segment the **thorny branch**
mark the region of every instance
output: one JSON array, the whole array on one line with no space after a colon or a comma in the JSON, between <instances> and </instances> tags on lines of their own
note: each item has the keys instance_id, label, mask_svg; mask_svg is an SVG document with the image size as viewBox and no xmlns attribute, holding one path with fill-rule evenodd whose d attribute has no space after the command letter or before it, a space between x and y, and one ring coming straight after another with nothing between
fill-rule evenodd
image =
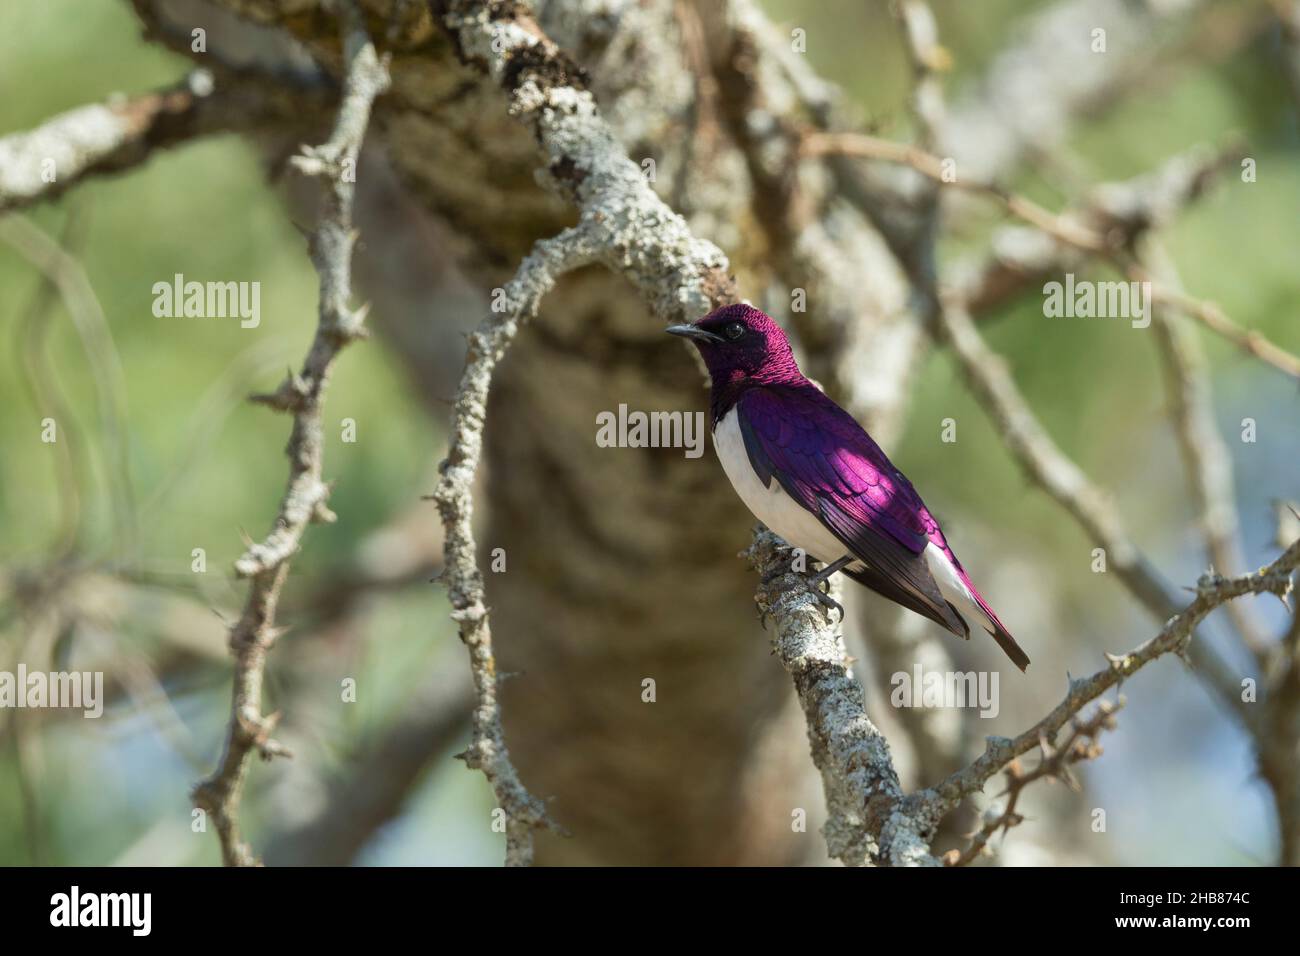
<instances>
[{"instance_id":1,"label":"thorny branch","mask_svg":"<svg viewBox=\"0 0 1300 956\"><path fill-rule=\"evenodd\" d=\"M1073 680L1065 699L1041 721L1013 739L991 738L983 755L966 768L953 774L940 784L919 793L913 799L918 806L929 805L929 810L946 812L966 796L976 792L1009 761L1033 749L1043 735L1049 738L1059 731L1079 709L1129 677L1146 664L1170 652L1185 654L1196 628L1206 616L1229 601L1247 595L1269 593L1284 598L1292 593L1292 575L1300 564L1300 539L1270 564L1255 573L1229 578L1208 572L1197 582L1195 599L1167 622L1156 636L1126 654L1108 656L1110 666L1086 678Z\"/></svg>"},{"instance_id":2,"label":"thorny branch","mask_svg":"<svg viewBox=\"0 0 1300 956\"><path fill-rule=\"evenodd\" d=\"M440 580L446 585L461 639L469 651L477 700L472 714L472 741L462 756L469 767L483 771L506 818L506 865L530 866L533 858L532 829L554 826L541 802L526 790L508 755L497 697L498 680L482 575L477 564L473 524L473 484L482 450L492 372L522 323L534 315L540 302L561 275L593 259L588 236L576 228L537 244L504 290L505 310L489 317L469 338L466 366L455 401L450 447L434 497L445 527L444 568Z\"/></svg>"},{"instance_id":3,"label":"thorny branch","mask_svg":"<svg viewBox=\"0 0 1300 956\"><path fill-rule=\"evenodd\" d=\"M1056 445L1016 386L1003 359L988 346L960 301L949 300L940 316L941 328L974 394L987 411L1009 451L1029 477L1074 518L1090 539L1105 551L1108 564L1133 595L1159 620L1164 620L1176 612L1179 603L1171 587L1129 537L1113 499L1090 481L1078 466ZM1207 646L1197 645L1192 657L1225 703L1240 714L1240 701L1230 689L1235 682Z\"/></svg>"},{"instance_id":4,"label":"thorny branch","mask_svg":"<svg viewBox=\"0 0 1300 956\"><path fill-rule=\"evenodd\" d=\"M939 822L967 797L979 792L1010 761L1053 739L1085 706L1150 662L1169 653L1184 654L1198 625L1208 614L1235 598L1268 592L1284 598L1292 592L1292 575L1300 564L1300 539L1265 569L1232 579L1209 573L1197 582L1195 599L1166 623L1157 635L1124 655L1108 655L1109 666L1088 677L1072 681L1065 699L1044 718L1013 739L989 738L984 754L934 787L902 796L886 742L866 715L861 687L851 675L839 627L813 595L798 593L801 586L775 536L764 530L746 555L763 576L757 598L760 610L775 623L774 644L784 666L791 673L806 716L813 755L825 783L830 817L824 830L831 853L848 863L874 862L885 865L939 865L929 850L930 839Z\"/></svg>"},{"instance_id":5,"label":"thorny branch","mask_svg":"<svg viewBox=\"0 0 1300 956\"><path fill-rule=\"evenodd\" d=\"M989 842L1000 830L1004 833L1023 822L1025 818L1017 812L1018 799L1029 785L1041 779L1063 780L1072 790L1079 791L1079 786L1070 770L1072 765L1101 756L1102 749L1097 740L1103 730L1113 730L1116 725L1114 714L1124 705L1121 697L1115 704L1102 700L1089 718L1072 717L1070 734L1060 747L1054 747L1046 737L1039 738L1039 746L1042 756L1037 766L1028 772L1021 769L1018 759L1012 760L1004 772L1007 778L1007 790L1003 793L1005 805L991 804L986 812L983 825L973 836L970 844L964 851L950 850L943 858L946 866L965 866L986 852Z\"/></svg>"},{"instance_id":6,"label":"thorny branch","mask_svg":"<svg viewBox=\"0 0 1300 956\"><path fill-rule=\"evenodd\" d=\"M997 184L956 178L952 164L920 147L853 133L805 132L799 151L801 156L850 155L880 159L912 168L930 180L997 199L1007 210L1057 242L1105 258L1132 278L1153 281L1134 251L1137 238L1196 194L1229 154L1176 166L1142 188L1113 189L1096 198L1086 217L1059 216ZM786 615L778 616L777 650L795 678L808 717L815 762L823 772L831 815L826 832L833 856L854 845L851 835L864 807L868 838L878 841L877 858L884 863L933 863L927 847L940 820L987 779L977 763L945 783L937 799L925 791L893 806L906 808L902 813L890 810L897 783L888 754L864 745L854 759L836 763L827 730L855 726L832 719L819 723L818 696L800 685L808 655L786 653L789 632L806 638L795 646L813 647L817 633ZM1117 549L1125 581L1155 613L1167 618L1176 606L1169 589L1128 540L1114 507L1053 444L1013 385L1002 361L983 344L961 301L949 296L933 310L977 391L1001 426L1004 437L1029 472L1099 540ZM1012 797L1007 810L980 831L972 848L947 862L970 862L998 829L1019 822L1013 807L1024 784L1042 775L1059 772L1060 752L1049 755L1050 739L1060 729L1062 712L1068 719L1136 660L1137 666L1172 649L1182 652L1204 611L1194 605L1172 619L1161 637L1174 634L1177 640L1153 640L1089 682L1074 682L1069 699L1042 723L1013 742L1013 752L998 753L998 768L1024 751L1023 743L1035 734L1046 755L1038 771L1026 777L1012 770ZM1236 524L1229 469L1214 453L1221 445L1211 443L1203 456L1185 455L1206 519L1207 545L1220 571L1236 569ZM919 0L898 8L916 75L914 103L925 145L934 143L944 104L934 75L939 47L928 8ZM1190 299L1174 288L1153 282L1156 301L1171 304L1292 375L1300 364L1256 334L1240 331L1215 307ZM1206 414L1206 392L1197 378L1192 352L1167 337L1164 342L1174 384L1183 386L1176 396L1175 419L1183 442L1192 441L1198 429L1214 426ZM1223 669L1205 648L1197 651L1220 693L1231 701ZM1244 640L1254 648L1263 641L1245 609L1231 608ZM849 775L866 767L871 771L845 812L844 790ZM842 651L822 660L838 678L849 679ZM861 713L863 741L883 740ZM1276 578L1263 589L1288 593L1294 562L1285 571L1285 591L1276 591ZM1206 500L1226 491L1227 500L1215 511ZM838 635L829 629L821 648L833 648ZM1088 698L1071 700L1082 685L1091 688ZM1062 751L1073 753L1078 730ZM1168 630L1176 623L1187 622L1186 632ZM771 611L760 586L760 608ZM1110 719L1104 707L1093 719ZM947 787L957 781L956 797ZM902 834L901 846L890 838Z\"/></svg>"},{"instance_id":7,"label":"thorny branch","mask_svg":"<svg viewBox=\"0 0 1300 956\"><path fill-rule=\"evenodd\" d=\"M287 453L290 461L289 481L270 534L262 542L252 544L235 565L236 574L251 581L243 611L230 633L230 647L235 659L231 714L222 759L213 774L194 787L193 801L210 815L219 836L224 864L238 866L256 865L255 855L240 834L238 812L251 755L255 752L267 760L288 752L271 737L280 715L262 713L262 685L267 654L282 630L275 623L276 607L291 563L309 523L335 520L327 505L329 488L322 480L323 429L321 411L330 373L341 348L364 335L365 309L351 309L351 257L356 238L352 217L356 162L374 101L389 85L387 68L366 33L363 19L353 0L339 0L339 11L346 65L345 90L332 133L324 145L304 149L294 164L306 175L322 177L327 183L323 214L310 242L311 257L320 279L319 317L315 336L300 372L290 374L276 391L253 399L294 417Z\"/></svg>"},{"instance_id":8,"label":"thorny branch","mask_svg":"<svg viewBox=\"0 0 1300 956\"><path fill-rule=\"evenodd\" d=\"M1192 495L1198 509L1207 558L1213 568L1224 574L1237 574L1246 567L1239 540L1239 523L1231 458L1216 421L1205 357L1188 319L1164 308L1154 309L1153 324L1165 374L1170 413ZM1251 604L1234 603L1227 609L1239 637L1258 663L1265 661L1271 640ZM1160 268L1169 283L1176 282L1171 263Z\"/></svg>"}]
</instances>

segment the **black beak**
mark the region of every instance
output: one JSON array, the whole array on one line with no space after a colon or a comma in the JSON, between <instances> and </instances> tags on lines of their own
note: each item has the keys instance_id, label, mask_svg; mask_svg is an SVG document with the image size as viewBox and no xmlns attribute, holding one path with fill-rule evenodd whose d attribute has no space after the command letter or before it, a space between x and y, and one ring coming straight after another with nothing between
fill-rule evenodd
<instances>
[{"instance_id":1,"label":"black beak","mask_svg":"<svg viewBox=\"0 0 1300 956\"><path fill-rule=\"evenodd\" d=\"M698 341L712 343L722 343L726 341L723 337L705 329L689 324L669 326L664 330L669 334L694 339Z\"/></svg>"}]
</instances>

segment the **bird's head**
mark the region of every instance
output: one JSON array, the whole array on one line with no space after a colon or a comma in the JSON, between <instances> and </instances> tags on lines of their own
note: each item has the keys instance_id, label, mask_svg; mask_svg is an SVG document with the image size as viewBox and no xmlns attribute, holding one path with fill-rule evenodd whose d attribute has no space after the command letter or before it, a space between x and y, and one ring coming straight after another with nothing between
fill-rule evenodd
<instances>
[{"instance_id":1,"label":"bird's head","mask_svg":"<svg viewBox=\"0 0 1300 956\"><path fill-rule=\"evenodd\" d=\"M722 384L750 380L771 383L787 382L801 377L785 334L776 321L758 309L748 305L737 304L719 308L692 324L677 325L666 328L668 333L690 339L699 350L715 383Z\"/></svg>"}]
</instances>

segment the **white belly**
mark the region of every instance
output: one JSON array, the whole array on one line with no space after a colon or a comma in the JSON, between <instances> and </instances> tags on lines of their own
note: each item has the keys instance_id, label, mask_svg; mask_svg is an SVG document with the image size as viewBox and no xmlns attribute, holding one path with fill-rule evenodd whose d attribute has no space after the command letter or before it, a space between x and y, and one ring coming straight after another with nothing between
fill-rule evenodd
<instances>
[{"instance_id":1,"label":"white belly","mask_svg":"<svg viewBox=\"0 0 1300 956\"><path fill-rule=\"evenodd\" d=\"M739 426L737 409L732 408L714 428L715 449L724 470L740 498L757 518L789 544L824 564L831 563L847 554L848 550L821 522L819 518L790 498L774 477L768 488L762 484L750 463ZM953 605L969 624L978 623L991 630L992 626L943 551L931 542L924 552L927 565L943 597ZM854 562L849 569L856 570L864 567L863 562Z\"/></svg>"},{"instance_id":2,"label":"white belly","mask_svg":"<svg viewBox=\"0 0 1300 956\"><path fill-rule=\"evenodd\" d=\"M777 480L773 477L769 487L764 487L750 463L739 426L737 409L733 408L723 417L714 430L715 449L724 470L740 498L759 520L793 547L800 548L808 555L823 563L832 563L849 552L817 517L788 496Z\"/></svg>"}]
</instances>

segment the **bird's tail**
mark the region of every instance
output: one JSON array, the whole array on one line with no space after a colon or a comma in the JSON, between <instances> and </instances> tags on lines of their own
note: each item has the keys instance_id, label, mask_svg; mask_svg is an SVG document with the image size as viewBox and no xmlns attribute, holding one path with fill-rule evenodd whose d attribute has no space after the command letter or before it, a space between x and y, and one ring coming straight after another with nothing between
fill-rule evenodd
<instances>
[{"instance_id":1,"label":"bird's tail","mask_svg":"<svg viewBox=\"0 0 1300 956\"><path fill-rule=\"evenodd\" d=\"M979 593L972 587L972 592L979 606L988 618L985 624L986 628L1007 657L1024 673L1030 663L1030 659Z\"/></svg>"},{"instance_id":2,"label":"bird's tail","mask_svg":"<svg viewBox=\"0 0 1300 956\"><path fill-rule=\"evenodd\" d=\"M940 574L939 586L966 633L953 629L947 622L940 621L960 636L969 637L969 625L976 624L987 630L1010 660L1023 672L1031 661L979 592L969 577L950 551L944 551L931 544L927 554L932 556L932 573L937 570Z\"/></svg>"},{"instance_id":3,"label":"bird's tail","mask_svg":"<svg viewBox=\"0 0 1300 956\"><path fill-rule=\"evenodd\" d=\"M998 623L991 633L995 641L1003 651L1023 673L1030 663L1030 659L1008 631Z\"/></svg>"}]
</instances>

